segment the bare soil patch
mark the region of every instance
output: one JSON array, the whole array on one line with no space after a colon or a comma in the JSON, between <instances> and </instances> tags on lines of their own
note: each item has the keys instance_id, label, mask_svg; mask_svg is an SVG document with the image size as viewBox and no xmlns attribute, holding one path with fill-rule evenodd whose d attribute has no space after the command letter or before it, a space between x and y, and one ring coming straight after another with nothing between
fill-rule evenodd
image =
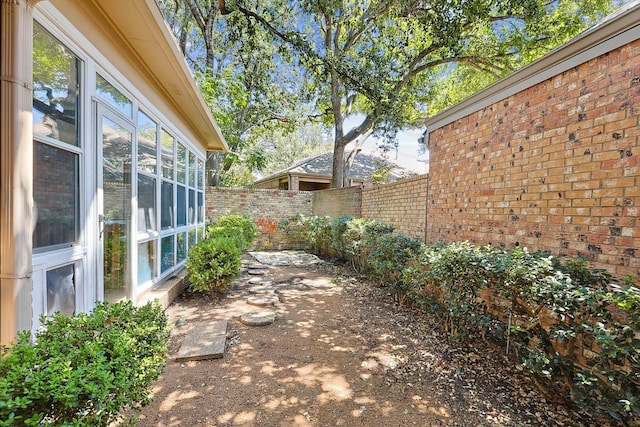
<instances>
[{"instance_id":1,"label":"bare soil patch","mask_svg":"<svg viewBox=\"0 0 640 427\"><path fill-rule=\"evenodd\" d=\"M143 410L139 426L495 426L585 426L594 424L561 395L551 396L541 393L529 376L504 356L504 350L479 342L469 347L448 339L434 320L415 309L397 305L385 290L354 277L341 267L324 264L308 266L271 266L268 273L280 301L272 308L276 313L276 321L268 326L254 327L245 325L238 320L242 314L255 309L245 302L251 284L242 280L223 296L214 297L186 292L168 308L167 313L173 328L166 371L154 387L154 402ZM222 359L185 362L173 361L191 324L210 319L228 319L227 348Z\"/></svg>"}]
</instances>

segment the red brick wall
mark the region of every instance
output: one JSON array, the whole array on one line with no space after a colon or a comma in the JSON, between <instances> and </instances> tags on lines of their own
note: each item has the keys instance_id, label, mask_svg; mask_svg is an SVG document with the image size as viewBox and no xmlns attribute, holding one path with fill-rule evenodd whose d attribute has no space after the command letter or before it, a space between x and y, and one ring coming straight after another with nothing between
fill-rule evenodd
<instances>
[{"instance_id":1,"label":"red brick wall","mask_svg":"<svg viewBox=\"0 0 640 427\"><path fill-rule=\"evenodd\" d=\"M395 232L424 241L425 237L428 175L423 175L401 180L389 184L377 186L363 190L362 195L362 217L379 221L383 223L393 225Z\"/></svg>"},{"instance_id":2,"label":"red brick wall","mask_svg":"<svg viewBox=\"0 0 640 427\"><path fill-rule=\"evenodd\" d=\"M430 168L427 243L468 240L477 244L485 243L526 246L531 250L548 250L554 253L590 258L593 267L605 268L617 276L640 275L640 115L640 41L635 41L563 73L434 131L430 135Z\"/></svg>"}]
</instances>

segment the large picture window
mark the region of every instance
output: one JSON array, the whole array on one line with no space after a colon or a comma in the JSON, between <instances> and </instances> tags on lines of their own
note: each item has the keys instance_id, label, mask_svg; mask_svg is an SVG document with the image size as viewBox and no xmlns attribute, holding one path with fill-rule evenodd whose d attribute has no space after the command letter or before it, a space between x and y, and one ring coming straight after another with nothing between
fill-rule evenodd
<instances>
[{"instance_id":1,"label":"large picture window","mask_svg":"<svg viewBox=\"0 0 640 427\"><path fill-rule=\"evenodd\" d=\"M33 39L34 46L33 57L33 128L34 134L33 169L34 173L33 191L37 214L37 220L33 235L33 250L40 251L51 247L70 246L78 240L80 227L79 198L80 140L79 136L80 86L79 74L83 64L74 54L38 24L34 22Z\"/></svg>"}]
</instances>

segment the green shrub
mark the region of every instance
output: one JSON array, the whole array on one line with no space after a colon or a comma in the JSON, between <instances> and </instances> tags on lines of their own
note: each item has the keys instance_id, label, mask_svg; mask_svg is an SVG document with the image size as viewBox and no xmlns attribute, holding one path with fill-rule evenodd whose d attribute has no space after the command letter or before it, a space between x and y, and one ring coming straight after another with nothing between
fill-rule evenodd
<instances>
[{"instance_id":1,"label":"green shrub","mask_svg":"<svg viewBox=\"0 0 640 427\"><path fill-rule=\"evenodd\" d=\"M423 246L422 242L416 239L411 239L401 235L383 234L376 237L372 245L373 247L368 257L367 261L373 278L380 284L389 286L395 295L397 300L402 301L408 290L404 283L403 274L403 270L415 260L417 256L421 253Z\"/></svg>"},{"instance_id":2,"label":"green shrub","mask_svg":"<svg viewBox=\"0 0 640 427\"><path fill-rule=\"evenodd\" d=\"M362 218L356 218L347 222L343 234L343 244L344 258L351 262L352 267L357 271L364 272L369 269L369 254L377 247L377 239L382 236L389 235L393 232L393 227L376 221Z\"/></svg>"},{"instance_id":3,"label":"green shrub","mask_svg":"<svg viewBox=\"0 0 640 427\"><path fill-rule=\"evenodd\" d=\"M290 238L297 241L303 241L307 243L307 249L318 255L324 256L330 254L329 243L331 236L330 221L330 217L324 216L308 216L299 214L282 223L282 227L285 231L285 234Z\"/></svg>"},{"instance_id":4,"label":"green shrub","mask_svg":"<svg viewBox=\"0 0 640 427\"><path fill-rule=\"evenodd\" d=\"M244 216L236 215L225 215L227 216L222 216L213 224L218 227L231 228L237 228L242 235L247 247L257 238L257 227L253 220Z\"/></svg>"},{"instance_id":5,"label":"green shrub","mask_svg":"<svg viewBox=\"0 0 640 427\"><path fill-rule=\"evenodd\" d=\"M201 292L207 292L224 291L231 282L239 275L241 266L240 249L237 245L237 240L226 237L219 237L215 238L208 238L198 243L189 250L186 267L189 274L190 285L193 290Z\"/></svg>"},{"instance_id":6,"label":"green shrub","mask_svg":"<svg viewBox=\"0 0 640 427\"><path fill-rule=\"evenodd\" d=\"M43 329L35 335L35 343L31 343L31 334L27 331L21 332L13 346L0 348L0 425L103 426L118 420L124 411L132 408L138 409L150 402L151 383L159 377L165 366L169 331L165 314L159 306L148 304L137 309L130 301L114 304L100 303L90 315L84 313L69 317L56 312L51 319L42 318Z\"/></svg>"},{"instance_id":7,"label":"green shrub","mask_svg":"<svg viewBox=\"0 0 640 427\"><path fill-rule=\"evenodd\" d=\"M241 228L233 226L220 226L214 225L208 227L206 234L206 239L218 239L222 238L227 239L233 241L240 251L241 252L248 248L249 244L244 235Z\"/></svg>"}]
</instances>

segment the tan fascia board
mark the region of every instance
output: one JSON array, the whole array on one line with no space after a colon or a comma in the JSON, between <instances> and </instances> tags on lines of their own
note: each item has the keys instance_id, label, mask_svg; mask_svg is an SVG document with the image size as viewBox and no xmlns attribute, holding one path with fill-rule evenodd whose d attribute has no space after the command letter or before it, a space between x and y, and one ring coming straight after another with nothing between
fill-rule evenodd
<instances>
[{"instance_id":1,"label":"tan fascia board","mask_svg":"<svg viewBox=\"0 0 640 427\"><path fill-rule=\"evenodd\" d=\"M324 183L331 183L332 177L325 175L317 175L292 173L283 173L285 174L272 175L255 181L253 185L259 184L263 184L272 181L279 181L281 182L283 178L286 178L286 182L290 182L292 177L296 177L300 180L305 182Z\"/></svg>"},{"instance_id":2,"label":"tan fascia board","mask_svg":"<svg viewBox=\"0 0 640 427\"><path fill-rule=\"evenodd\" d=\"M83 8L88 16L110 34L111 39L127 52L134 65L150 82L199 141L195 141L208 151L228 151L228 146L197 85L182 53L155 0L61 0L53 3L56 7L65 9Z\"/></svg>"},{"instance_id":3,"label":"tan fascia board","mask_svg":"<svg viewBox=\"0 0 640 427\"><path fill-rule=\"evenodd\" d=\"M640 0L637 0L623 7L627 9L611 16L602 23L598 24L537 60L487 87L468 98L426 119L427 130L429 133L491 105L586 62L640 38Z\"/></svg>"}]
</instances>

